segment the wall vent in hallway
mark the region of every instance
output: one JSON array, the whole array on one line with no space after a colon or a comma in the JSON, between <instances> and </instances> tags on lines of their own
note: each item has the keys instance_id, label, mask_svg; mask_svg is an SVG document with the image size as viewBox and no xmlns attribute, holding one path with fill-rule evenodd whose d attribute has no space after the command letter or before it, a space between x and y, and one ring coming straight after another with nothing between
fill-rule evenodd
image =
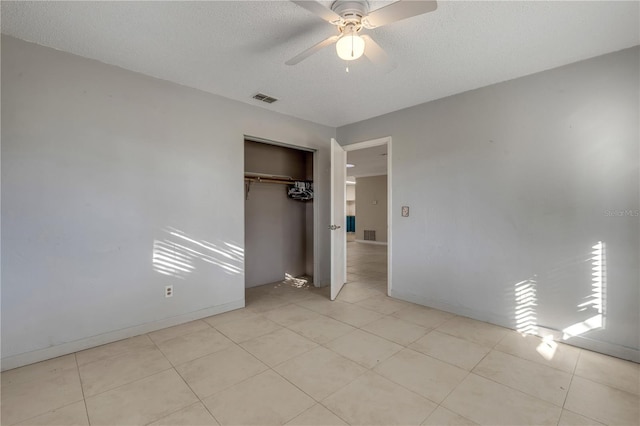
<instances>
[{"instance_id":1,"label":"wall vent in hallway","mask_svg":"<svg viewBox=\"0 0 640 426\"><path fill-rule=\"evenodd\" d=\"M373 241L377 240L376 239L376 234L375 236L376 231L374 230L364 230L364 240Z\"/></svg>"}]
</instances>

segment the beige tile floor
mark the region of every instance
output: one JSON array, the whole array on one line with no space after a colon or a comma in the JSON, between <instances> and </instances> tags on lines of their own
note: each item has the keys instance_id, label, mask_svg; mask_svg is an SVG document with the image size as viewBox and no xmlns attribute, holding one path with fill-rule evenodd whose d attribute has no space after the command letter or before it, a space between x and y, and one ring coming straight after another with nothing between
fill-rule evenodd
<instances>
[{"instance_id":1,"label":"beige tile floor","mask_svg":"<svg viewBox=\"0 0 640 426\"><path fill-rule=\"evenodd\" d=\"M349 242L348 283L335 302L328 301L326 289L316 289L282 282L247 290L248 307L2 373L1 418L3 425L145 425L287 424L294 425L342 425L346 424L503 425L637 425L640 421L639 365L561 344L551 360L543 359L536 350L541 340L499 327L386 297L386 247Z\"/></svg>"}]
</instances>

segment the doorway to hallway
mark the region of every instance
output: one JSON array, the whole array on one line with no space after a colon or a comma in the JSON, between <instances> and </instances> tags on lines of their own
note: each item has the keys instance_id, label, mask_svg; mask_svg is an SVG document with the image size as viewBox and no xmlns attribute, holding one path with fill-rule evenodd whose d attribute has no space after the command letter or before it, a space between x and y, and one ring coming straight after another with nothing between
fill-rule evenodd
<instances>
[{"instance_id":1,"label":"doorway to hallway","mask_svg":"<svg viewBox=\"0 0 640 426\"><path fill-rule=\"evenodd\" d=\"M347 155L346 192L347 231L346 238L347 264L345 280L349 288L348 293L367 295L372 291L381 292L388 296L390 287L391 233L391 138L383 138L375 140L344 146Z\"/></svg>"},{"instance_id":2,"label":"doorway to hallway","mask_svg":"<svg viewBox=\"0 0 640 426\"><path fill-rule=\"evenodd\" d=\"M387 279L387 246L383 245L374 245L353 241L347 243L347 280L345 286L338 296L338 300L346 301L352 303L357 303L370 297L381 295L386 297L388 284Z\"/></svg>"}]
</instances>

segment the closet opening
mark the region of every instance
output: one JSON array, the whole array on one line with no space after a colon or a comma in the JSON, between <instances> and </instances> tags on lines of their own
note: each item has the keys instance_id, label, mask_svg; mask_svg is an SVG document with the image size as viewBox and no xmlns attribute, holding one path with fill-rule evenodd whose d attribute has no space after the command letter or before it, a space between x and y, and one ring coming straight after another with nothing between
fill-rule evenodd
<instances>
[{"instance_id":1,"label":"closet opening","mask_svg":"<svg viewBox=\"0 0 640 426\"><path fill-rule=\"evenodd\" d=\"M284 305L297 296L306 297L309 291L315 291L314 280L316 266L315 255L315 235L316 206L313 182L315 151L298 147L245 137L244 145L245 245L245 305L256 310L273 308L278 304Z\"/></svg>"}]
</instances>

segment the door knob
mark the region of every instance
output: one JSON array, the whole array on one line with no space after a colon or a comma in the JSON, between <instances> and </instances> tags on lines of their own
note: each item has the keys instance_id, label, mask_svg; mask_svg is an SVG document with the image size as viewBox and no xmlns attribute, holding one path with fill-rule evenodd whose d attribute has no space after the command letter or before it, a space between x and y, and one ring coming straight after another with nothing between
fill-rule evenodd
<instances>
[{"instance_id":1,"label":"door knob","mask_svg":"<svg viewBox=\"0 0 640 426\"><path fill-rule=\"evenodd\" d=\"M342 227L338 225L330 225L329 228L331 230L336 230Z\"/></svg>"}]
</instances>

